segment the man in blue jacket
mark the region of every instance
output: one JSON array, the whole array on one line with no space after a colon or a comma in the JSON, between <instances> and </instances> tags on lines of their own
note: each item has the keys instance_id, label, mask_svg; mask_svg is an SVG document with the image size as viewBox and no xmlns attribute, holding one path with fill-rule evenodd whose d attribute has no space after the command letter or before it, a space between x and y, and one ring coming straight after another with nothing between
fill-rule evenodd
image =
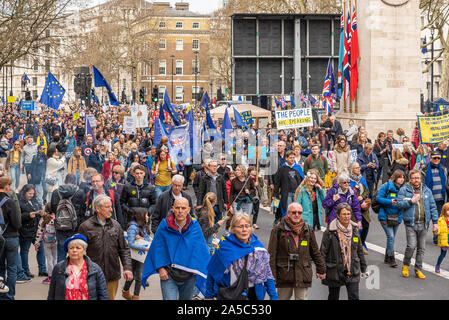
<instances>
[{"instance_id":1,"label":"man in blue jacket","mask_svg":"<svg viewBox=\"0 0 449 320\"><path fill-rule=\"evenodd\" d=\"M365 148L364 146L364 151L359 154L357 158L357 162L358 162L361 168L361 173L365 178L367 182L369 190L369 198L372 198L372 194L375 189L375 184L377 180L377 172L379 168L379 162L376 155L373 151L373 145L370 143L366 143Z\"/></svg>"},{"instance_id":2,"label":"man in blue jacket","mask_svg":"<svg viewBox=\"0 0 449 320\"><path fill-rule=\"evenodd\" d=\"M415 249L417 249L415 265L415 276L421 279L427 278L422 272L422 265L425 248L425 243L427 231L430 221L433 220L433 232L438 233L438 213L435 201L431 190L426 185L421 182L421 172L418 170L412 170L409 174L409 182L403 185L399 191L398 202L398 208L403 210L402 216L406 229L407 246L405 251L403 263L402 274L405 278L409 277L409 272L408 268Z\"/></svg>"}]
</instances>

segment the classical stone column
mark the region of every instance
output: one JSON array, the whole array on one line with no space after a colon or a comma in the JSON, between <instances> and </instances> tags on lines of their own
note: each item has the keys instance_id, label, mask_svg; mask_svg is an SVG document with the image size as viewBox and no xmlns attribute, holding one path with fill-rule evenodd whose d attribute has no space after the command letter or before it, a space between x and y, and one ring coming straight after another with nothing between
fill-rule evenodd
<instances>
[{"instance_id":1,"label":"classical stone column","mask_svg":"<svg viewBox=\"0 0 449 320\"><path fill-rule=\"evenodd\" d=\"M420 79L421 75L420 64L420 19L419 0L357 0L357 15L360 58L358 66L359 70L359 79L357 101L358 111L354 112L354 102L352 102L352 111L344 113L342 104L337 117L341 122L343 126L347 126L349 120L354 119L356 124L366 127L370 139L376 139L378 132L392 129L403 128L408 136L410 136L417 120L420 108Z\"/></svg>"}]
</instances>

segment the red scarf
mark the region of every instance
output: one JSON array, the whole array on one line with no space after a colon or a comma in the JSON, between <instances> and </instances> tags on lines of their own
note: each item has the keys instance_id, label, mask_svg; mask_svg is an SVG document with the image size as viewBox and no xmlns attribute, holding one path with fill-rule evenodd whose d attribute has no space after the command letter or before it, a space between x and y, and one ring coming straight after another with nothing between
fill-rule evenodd
<instances>
[{"instance_id":1,"label":"red scarf","mask_svg":"<svg viewBox=\"0 0 449 320\"><path fill-rule=\"evenodd\" d=\"M75 275L73 266L69 260L68 266L69 276L66 288L65 296L65 300L89 300L89 296L87 282L87 265L85 260L79 274L80 275Z\"/></svg>"}]
</instances>

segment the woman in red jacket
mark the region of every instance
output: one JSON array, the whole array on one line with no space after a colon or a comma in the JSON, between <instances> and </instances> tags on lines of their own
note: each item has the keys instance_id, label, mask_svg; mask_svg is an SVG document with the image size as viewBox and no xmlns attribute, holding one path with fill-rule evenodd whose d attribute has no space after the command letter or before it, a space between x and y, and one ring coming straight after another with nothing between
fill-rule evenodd
<instances>
[{"instance_id":1,"label":"woman in red jacket","mask_svg":"<svg viewBox=\"0 0 449 320\"><path fill-rule=\"evenodd\" d=\"M109 156L105 162L104 162L102 170L102 175L104 179L104 181L106 181L111 178L112 174L112 169L117 165L121 165L121 164L116 158L115 154L111 152L110 151Z\"/></svg>"}]
</instances>

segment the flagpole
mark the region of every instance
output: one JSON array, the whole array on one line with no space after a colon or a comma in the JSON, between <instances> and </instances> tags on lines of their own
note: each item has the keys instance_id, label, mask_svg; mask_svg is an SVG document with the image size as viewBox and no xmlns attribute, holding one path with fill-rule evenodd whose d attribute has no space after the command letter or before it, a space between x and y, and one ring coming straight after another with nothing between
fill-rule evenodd
<instances>
[{"instance_id":1,"label":"flagpole","mask_svg":"<svg viewBox=\"0 0 449 320\"><path fill-rule=\"evenodd\" d=\"M346 94L345 90L346 86L346 81L344 75L344 63L343 61L342 78L342 83L343 89L342 87L343 93L342 92L343 97L344 113L348 112L347 111L346 98ZM345 39L344 42L346 42L346 15L345 11L346 7L346 0L342 2L343 7L342 10L342 11L344 26L344 30L343 30ZM345 49L345 44L343 49L344 51Z\"/></svg>"},{"instance_id":2,"label":"flagpole","mask_svg":"<svg viewBox=\"0 0 449 320\"><path fill-rule=\"evenodd\" d=\"M352 0L349 0L348 3L349 20L348 23L350 28L349 33L351 36L351 27L352 29L351 22L351 16L352 4ZM349 89L348 87L349 95L349 112L352 113L353 111L353 104L351 98L351 86L349 82ZM349 53L352 53L352 37L349 49ZM351 61L349 58L349 66L350 64L349 72L351 75Z\"/></svg>"},{"instance_id":3,"label":"flagpole","mask_svg":"<svg viewBox=\"0 0 449 320\"><path fill-rule=\"evenodd\" d=\"M358 90L356 90L355 97L355 113L359 112L358 111ZM356 12L357 10L357 0L354 0L354 5ZM357 74L358 72L358 67L357 69ZM357 25L357 30L358 28L358 27ZM358 20L357 23L358 24ZM360 57L360 54L359 55Z\"/></svg>"}]
</instances>

